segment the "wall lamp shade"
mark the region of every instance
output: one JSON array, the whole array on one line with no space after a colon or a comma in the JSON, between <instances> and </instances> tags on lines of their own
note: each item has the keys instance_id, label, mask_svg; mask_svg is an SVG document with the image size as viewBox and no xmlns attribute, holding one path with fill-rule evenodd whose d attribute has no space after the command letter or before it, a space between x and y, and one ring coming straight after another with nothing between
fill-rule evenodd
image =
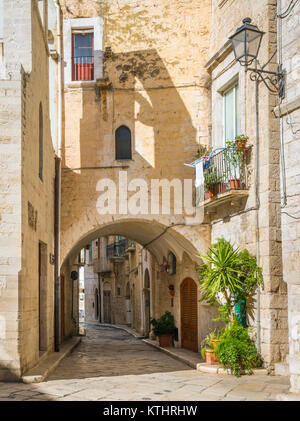
<instances>
[{"instance_id":1,"label":"wall lamp shade","mask_svg":"<svg viewBox=\"0 0 300 421\"><path fill-rule=\"evenodd\" d=\"M241 27L237 29L235 33L229 38L231 41L236 60L239 61L242 66L247 66L251 65L253 61L257 58L261 44L262 39L264 32L260 31L257 26L251 24L251 18L245 18Z\"/></svg>"}]
</instances>

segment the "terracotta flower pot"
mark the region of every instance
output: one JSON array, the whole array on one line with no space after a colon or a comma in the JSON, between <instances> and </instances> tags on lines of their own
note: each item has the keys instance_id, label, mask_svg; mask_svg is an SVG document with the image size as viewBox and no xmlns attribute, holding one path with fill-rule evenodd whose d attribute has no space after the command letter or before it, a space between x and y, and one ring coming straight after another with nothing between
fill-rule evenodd
<instances>
[{"instance_id":1,"label":"terracotta flower pot","mask_svg":"<svg viewBox=\"0 0 300 421\"><path fill-rule=\"evenodd\" d=\"M215 194L220 194L226 191L227 189L227 184L223 183L220 183L216 185L215 188Z\"/></svg>"},{"instance_id":2,"label":"terracotta flower pot","mask_svg":"<svg viewBox=\"0 0 300 421\"><path fill-rule=\"evenodd\" d=\"M212 339L211 341L214 349L215 349L220 341L220 339Z\"/></svg>"},{"instance_id":3,"label":"terracotta flower pot","mask_svg":"<svg viewBox=\"0 0 300 421\"><path fill-rule=\"evenodd\" d=\"M231 189L240 189L240 179L232 179L228 181L228 188Z\"/></svg>"},{"instance_id":4,"label":"terracotta flower pot","mask_svg":"<svg viewBox=\"0 0 300 421\"><path fill-rule=\"evenodd\" d=\"M159 336L159 346L163 348L165 348L172 347L173 345L172 339L173 335L171 334L163 334Z\"/></svg>"},{"instance_id":5,"label":"terracotta flower pot","mask_svg":"<svg viewBox=\"0 0 300 421\"><path fill-rule=\"evenodd\" d=\"M208 349L206 349L205 352L206 359L206 363L211 365L218 364L219 364L218 358L217 357L214 352L214 350Z\"/></svg>"},{"instance_id":6,"label":"terracotta flower pot","mask_svg":"<svg viewBox=\"0 0 300 421\"><path fill-rule=\"evenodd\" d=\"M236 142L236 146L238 151L246 151L247 145L246 147L247 141L247 139L242 139L244 140L237 140Z\"/></svg>"},{"instance_id":7,"label":"terracotta flower pot","mask_svg":"<svg viewBox=\"0 0 300 421\"><path fill-rule=\"evenodd\" d=\"M204 200L207 200L213 197L214 196L214 192L211 190L206 190L204 194Z\"/></svg>"}]
</instances>

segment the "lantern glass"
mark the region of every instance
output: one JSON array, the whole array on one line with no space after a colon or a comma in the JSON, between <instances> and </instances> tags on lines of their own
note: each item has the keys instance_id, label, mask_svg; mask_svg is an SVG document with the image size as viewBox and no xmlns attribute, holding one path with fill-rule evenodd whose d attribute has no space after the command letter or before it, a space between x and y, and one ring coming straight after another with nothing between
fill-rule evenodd
<instances>
[{"instance_id":1,"label":"lantern glass","mask_svg":"<svg viewBox=\"0 0 300 421\"><path fill-rule=\"evenodd\" d=\"M247 18L243 20L244 25L237 29L236 33L230 37L232 44L236 60L240 61L240 64L244 66L248 66L257 58L261 43L262 38L264 33L260 31L255 25L251 25L251 19Z\"/></svg>"}]
</instances>

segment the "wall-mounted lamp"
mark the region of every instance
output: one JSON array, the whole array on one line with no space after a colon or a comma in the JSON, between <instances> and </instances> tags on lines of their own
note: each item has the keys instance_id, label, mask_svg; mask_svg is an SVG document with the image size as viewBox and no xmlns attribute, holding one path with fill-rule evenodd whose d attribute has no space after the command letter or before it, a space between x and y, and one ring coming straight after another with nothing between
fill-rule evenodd
<instances>
[{"instance_id":1,"label":"wall-mounted lamp","mask_svg":"<svg viewBox=\"0 0 300 421\"><path fill-rule=\"evenodd\" d=\"M246 17L243 21L243 25L237 29L235 33L229 38L231 41L235 57L235 58L241 65L246 67L246 71L250 70L251 72L250 79L254 81L262 81L269 90L274 93L278 93L279 97L283 98L285 94L285 76L286 72L282 69L282 65L278 66L278 71L274 72L263 70L269 62L268 62L258 70L257 65L258 61L257 59L261 44L264 32L260 31L256 25L251 24L251 19ZM248 68L254 61L255 63L255 68Z\"/></svg>"}]
</instances>

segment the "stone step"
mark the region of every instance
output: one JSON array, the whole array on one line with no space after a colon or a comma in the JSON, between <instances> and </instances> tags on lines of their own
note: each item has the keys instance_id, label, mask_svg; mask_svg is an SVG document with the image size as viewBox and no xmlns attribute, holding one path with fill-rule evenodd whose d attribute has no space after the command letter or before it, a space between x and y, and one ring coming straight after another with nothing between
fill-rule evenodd
<instances>
[{"instance_id":1,"label":"stone step","mask_svg":"<svg viewBox=\"0 0 300 421\"><path fill-rule=\"evenodd\" d=\"M25 383L36 383L43 382L54 370L62 360L64 358L71 353L76 346L80 343L81 339L80 337L73 337L62 344L59 352L54 352L49 355L42 357L39 363L34 367L27 372L22 376L22 381Z\"/></svg>"},{"instance_id":2,"label":"stone step","mask_svg":"<svg viewBox=\"0 0 300 421\"><path fill-rule=\"evenodd\" d=\"M289 374L289 364L287 363L275 363L274 368L274 374L280 376L288 376Z\"/></svg>"}]
</instances>

